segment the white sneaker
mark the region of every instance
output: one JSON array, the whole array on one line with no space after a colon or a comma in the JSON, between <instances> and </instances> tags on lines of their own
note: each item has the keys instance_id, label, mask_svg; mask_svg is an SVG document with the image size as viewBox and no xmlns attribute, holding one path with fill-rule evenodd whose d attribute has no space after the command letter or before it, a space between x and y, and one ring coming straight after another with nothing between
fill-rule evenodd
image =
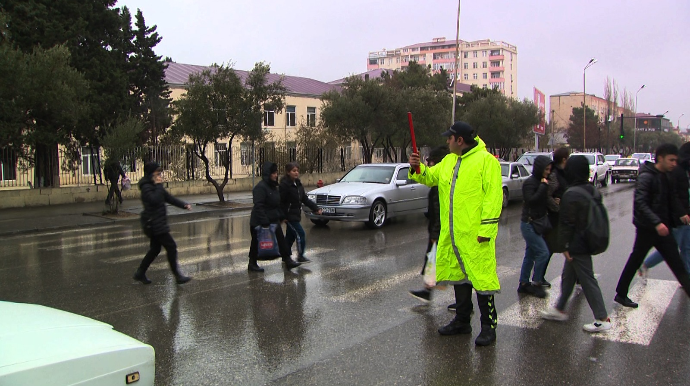
<instances>
[{"instance_id":1,"label":"white sneaker","mask_svg":"<svg viewBox=\"0 0 690 386\"><path fill-rule=\"evenodd\" d=\"M544 319L549 320L560 321L564 321L568 320L568 315L565 313L559 310L554 307L550 307L547 309L542 311L540 316Z\"/></svg>"},{"instance_id":2,"label":"white sneaker","mask_svg":"<svg viewBox=\"0 0 690 386\"><path fill-rule=\"evenodd\" d=\"M606 318L608 319L605 321L595 320L593 323L589 324L585 324L583 327L584 330L592 333L605 331L611 329L612 325L611 321L610 323L610 318Z\"/></svg>"},{"instance_id":3,"label":"white sneaker","mask_svg":"<svg viewBox=\"0 0 690 386\"><path fill-rule=\"evenodd\" d=\"M643 264L638 270L638 274L640 277L642 281L642 283L646 285L647 283L648 271L648 267L647 267Z\"/></svg>"}]
</instances>

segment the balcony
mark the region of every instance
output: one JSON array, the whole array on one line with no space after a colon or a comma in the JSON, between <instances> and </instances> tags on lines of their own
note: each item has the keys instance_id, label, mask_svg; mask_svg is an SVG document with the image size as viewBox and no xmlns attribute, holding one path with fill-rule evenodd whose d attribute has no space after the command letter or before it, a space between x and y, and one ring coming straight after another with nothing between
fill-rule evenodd
<instances>
[{"instance_id":1,"label":"balcony","mask_svg":"<svg viewBox=\"0 0 690 386\"><path fill-rule=\"evenodd\" d=\"M490 55L489 58L489 60L504 60L504 55Z\"/></svg>"},{"instance_id":2,"label":"balcony","mask_svg":"<svg viewBox=\"0 0 690 386\"><path fill-rule=\"evenodd\" d=\"M489 67L489 71L492 72L503 72L505 71L505 67L501 66L497 67Z\"/></svg>"},{"instance_id":3,"label":"balcony","mask_svg":"<svg viewBox=\"0 0 690 386\"><path fill-rule=\"evenodd\" d=\"M505 82L505 78L490 78L489 81L491 83L500 83Z\"/></svg>"}]
</instances>

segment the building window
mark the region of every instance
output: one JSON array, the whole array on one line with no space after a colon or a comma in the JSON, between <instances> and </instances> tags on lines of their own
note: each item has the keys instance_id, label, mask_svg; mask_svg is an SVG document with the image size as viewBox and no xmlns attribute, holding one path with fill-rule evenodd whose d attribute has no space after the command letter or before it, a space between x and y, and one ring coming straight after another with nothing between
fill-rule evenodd
<instances>
[{"instance_id":1,"label":"building window","mask_svg":"<svg viewBox=\"0 0 690 386\"><path fill-rule=\"evenodd\" d=\"M380 65L384 65L385 63L385 59L379 59L379 63Z\"/></svg>"},{"instance_id":2,"label":"building window","mask_svg":"<svg viewBox=\"0 0 690 386\"><path fill-rule=\"evenodd\" d=\"M477 73L474 73L473 76L474 81L475 80L478 79Z\"/></svg>"},{"instance_id":3,"label":"building window","mask_svg":"<svg viewBox=\"0 0 690 386\"><path fill-rule=\"evenodd\" d=\"M307 107L307 125L311 127L315 127L316 117L316 107Z\"/></svg>"},{"instance_id":4,"label":"building window","mask_svg":"<svg viewBox=\"0 0 690 386\"><path fill-rule=\"evenodd\" d=\"M488 79L488 74L487 73L483 73L483 79Z\"/></svg>"},{"instance_id":5,"label":"building window","mask_svg":"<svg viewBox=\"0 0 690 386\"><path fill-rule=\"evenodd\" d=\"M468 63L464 63L463 66L463 68L467 70L468 68Z\"/></svg>"},{"instance_id":6,"label":"building window","mask_svg":"<svg viewBox=\"0 0 690 386\"><path fill-rule=\"evenodd\" d=\"M487 63L485 60L482 64L482 68L487 68Z\"/></svg>"},{"instance_id":7,"label":"building window","mask_svg":"<svg viewBox=\"0 0 690 386\"><path fill-rule=\"evenodd\" d=\"M17 156L14 150L5 148L6 149L0 149L1 154L0 161L0 180L3 181L12 180L16 180L17 158Z\"/></svg>"},{"instance_id":8,"label":"building window","mask_svg":"<svg viewBox=\"0 0 690 386\"><path fill-rule=\"evenodd\" d=\"M217 168L218 167L224 166L225 161L227 157L227 144L223 143L215 143L214 152L214 164Z\"/></svg>"},{"instance_id":9,"label":"building window","mask_svg":"<svg viewBox=\"0 0 690 386\"><path fill-rule=\"evenodd\" d=\"M464 80L468 80L468 74L464 74Z\"/></svg>"},{"instance_id":10,"label":"building window","mask_svg":"<svg viewBox=\"0 0 690 386\"><path fill-rule=\"evenodd\" d=\"M94 152L92 154L91 147L83 146L81 154L82 154L81 158L82 168L82 174L87 175L93 175L98 169L97 151L94 148Z\"/></svg>"},{"instance_id":11,"label":"building window","mask_svg":"<svg viewBox=\"0 0 690 386\"><path fill-rule=\"evenodd\" d=\"M286 109L286 126L291 127L297 126L296 125L296 107L294 106L287 106Z\"/></svg>"},{"instance_id":12,"label":"building window","mask_svg":"<svg viewBox=\"0 0 690 386\"><path fill-rule=\"evenodd\" d=\"M474 69L478 68L478 64L479 63L475 62L473 64L473 69Z\"/></svg>"},{"instance_id":13,"label":"building window","mask_svg":"<svg viewBox=\"0 0 690 386\"><path fill-rule=\"evenodd\" d=\"M240 147L241 165L245 166L250 165L251 165L252 157L252 146L251 142L241 142Z\"/></svg>"},{"instance_id":14,"label":"building window","mask_svg":"<svg viewBox=\"0 0 690 386\"><path fill-rule=\"evenodd\" d=\"M485 89L487 89L487 84L483 84L482 88Z\"/></svg>"},{"instance_id":15,"label":"building window","mask_svg":"<svg viewBox=\"0 0 690 386\"><path fill-rule=\"evenodd\" d=\"M478 51L473 51L473 57L476 58L478 57Z\"/></svg>"},{"instance_id":16,"label":"building window","mask_svg":"<svg viewBox=\"0 0 690 386\"><path fill-rule=\"evenodd\" d=\"M483 52L482 50L482 55L483 57L487 57L488 52L485 50Z\"/></svg>"},{"instance_id":17,"label":"building window","mask_svg":"<svg viewBox=\"0 0 690 386\"><path fill-rule=\"evenodd\" d=\"M501 54L500 51L501 50L491 50L490 56L499 56Z\"/></svg>"},{"instance_id":18,"label":"building window","mask_svg":"<svg viewBox=\"0 0 690 386\"><path fill-rule=\"evenodd\" d=\"M468 58L468 52L464 52L463 55L464 58Z\"/></svg>"},{"instance_id":19,"label":"building window","mask_svg":"<svg viewBox=\"0 0 690 386\"><path fill-rule=\"evenodd\" d=\"M275 115L274 111L270 110L271 111L265 111L264 114L264 126L267 127L271 127L275 125Z\"/></svg>"},{"instance_id":20,"label":"building window","mask_svg":"<svg viewBox=\"0 0 690 386\"><path fill-rule=\"evenodd\" d=\"M375 58L370 58L369 61L369 65L376 65L377 63L377 59Z\"/></svg>"}]
</instances>

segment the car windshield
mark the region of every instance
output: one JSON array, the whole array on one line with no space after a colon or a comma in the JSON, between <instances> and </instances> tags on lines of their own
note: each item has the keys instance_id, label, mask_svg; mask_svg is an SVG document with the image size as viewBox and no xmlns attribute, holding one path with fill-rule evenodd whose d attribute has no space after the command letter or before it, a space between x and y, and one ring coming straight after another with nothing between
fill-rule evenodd
<instances>
[{"instance_id":1,"label":"car windshield","mask_svg":"<svg viewBox=\"0 0 690 386\"><path fill-rule=\"evenodd\" d=\"M648 153L635 153L630 157L642 160L646 160L651 159L651 155Z\"/></svg>"},{"instance_id":2,"label":"car windshield","mask_svg":"<svg viewBox=\"0 0 690 386\"><path fill-rule=\"evenodd\" d=\"M501 175L504 177L509 177L509 165L507 164L501 164Z\"/></svg>"},{"instance_id":3,"label":"car windshield","mask_svg":"<svg viewBox=\"0 0 690 386\"><path fill-rule=\"evenodd\" d=\"M620 156L618 155L606 155L605 158L606 161L614 161L620 158Z\"/></svg>"},{"instance_id":4,"label":"car windshield","mask_svg":"<svg viewBox=\"0 0 690 386\"><path fill-rule=\"evenodd\" d=\"M575 154L577 155L581 155L587 158L589 165L594 165L595 163L595 158L597 158L593 155L583 154Z\"/></svg>"},{"instance_id":5,"label":"car windshield","mask_svg":"<svg viewBox=\"0 0 690 386\"><path fill-rule=\"evenodd\" d=\"M615 162L614 166L638 166L638 160L636 159L619 159Z\"/></svg>"},{"instance_id":6,"label":"car windshield","mask_svg":"<svg viewBox=\"0 0 690 386\"><path fill-rule=\"evenodd\" d=\"M394 166L358 166L353 169L344 176L341 180L341 182L354 182L373 183L388 184L392 179L395 168Z\"/></svg>"},{"instance_id":7,"label":"car windshield","mask_svg":"<svg viewBox=\"0 0 690 386\"><path fill-rule=\"evenodd\" d=\"M541 155L550 156L549 154L524 154L516 161L529 166L533 165L535 158Z\"/></svg>"}]
</instances>

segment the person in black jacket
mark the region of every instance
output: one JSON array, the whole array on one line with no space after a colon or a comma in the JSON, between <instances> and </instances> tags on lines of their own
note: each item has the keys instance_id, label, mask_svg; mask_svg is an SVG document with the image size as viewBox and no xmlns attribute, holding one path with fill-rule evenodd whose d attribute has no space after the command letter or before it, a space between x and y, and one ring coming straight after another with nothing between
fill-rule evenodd
<instances>
[{"instance_id":1,"label":"person in black jacket","mask_svg":"<svg viewBox=\"0 0 690 386\"><path fill-rule=\"evenodd\" d=\"M144 167L144 176L138 183L144 208L140 218L144 232L150 240L150 247L135 274L134 279L145 284L152 283L146 276L146 271L161 251L161 247L165 248L169 264L178 284L188 283L191 279L180 272L177 259L177 246L171 235L167 219L166 203L171 204L191 211L191 205L180 200L169 194L162 185L162 170L156 162L149 162Z\"/></svg>"},{"instance_id":2,"label":"person in black jacket","mask_svg":"<svg viewBox=\"0 0 690 386\"><path fill-rule=\"evenodd\" d=\"M532 174L523 184L522 190L524 200L521 221L521 231L526 244L525 254L521 270L518 292L544 298L547 294L540 284L533 284L529 279L532 272L532 282L539 283L544 281L544 267L549 256L549 249L543 237L543 232L536 228L534 223L548 219L547 203L548 183L547 179L551 171L551 159L546 156L537 156L534 161Z\"/></svg>"},{"instance_id":3,"label":"person in black jacket","mask_svg":"<svg viewBox=\"0 0 690 386\"><path fill-rule=\"evenodd\" d=\"M285 165L285 174L282 178L280 184L281 207L287 218L287 227L285 241L287 246L291 251L293 243L297 240L298 244L297 248L298 252L297 262L306 263L311 261L304 256L306 244L306 234L300 222L301 220L302 204L307 205L311 210L317 214L321 214L321 211L315 202L311 201L306 194L299 178L299 165L295 162L291 162Z\"/></svg>"},{"instance_id":4,"label":"person in black jacket","mask_svg":"<svg viewBox=\"0 0 690 386\"><path fill-rule=\"evenodd\" d=\"M690 142L682 145L679 150L678 161L678 166L671 171L668 176L669 180L673 184L676 197L679 201L678 205L682 210L683 217L677 219L673 217L673 228L672 233L680 249L680 254L685 266L686 271L690 273L690 225L688 225L688 219L684 217L690 214L690 196L689 192L690 186ZM643 279L646 279L648 269L657 265L663 261L663 258L659 252L655 250L655 252L647 257L638 272Z\"/></svg>"},{"instance_id":5,"label":"person in black jacket","mask_svg":"<svg viewBox=\"0 0 690 386\"><path fill-rule=\"evenodd\" d=\"M286 217L281 208L281 197L278 188L278 168L275 163L267 162L263 164L262 175L262 179L252 190L253 201L254 205L251 212L250 219L251 245L250 243L248 271L261 272L265 270L257 265L258 256L258 236L255 227L260 226L267 229L271 224L277 224L275 233L281 256L286 268L291 269L299 266L301 263L294 261L290 255L291 253L286 244L284 235L280 224L287 221Z\"/></svg>"},{"instance_id":6,"label":"person in black jacket","mask_svg":"<svg viewBox=\"0 0 690 386\"><path fill-rule=\"evenodd\" d=\"M567 189L568 183L565 174L564 168L571 153L568 148L563 147L554 151L553 156L552 170L548 178L547 205L549 219L553 227L544 237L549 249L549 255L544 266L542 275L544 279L541 283L534 283L545 288L550 288L551 284L546 279L546 272L553 253L557 253L561 252L557 246L559 216L560 200Z\"/></svg>"},{"instance_id":7,"label":"person in black jacket","mask_svg":"<svg viewBox=\"0 0 690 386\"><path fill-rule=\"evenodd\" d=\"M690 297L690 277L686 271L679 253L678 246L669 231L676 220L686 223L690 220L684 213L667 177L667 173L671 172L676 165L678 150L674 144L662 144L656 150L656 160L654 165L647 161L640 169L634 194L633 221L636 228L636 236L632 252L622 272L617 286L614 300L623 306L637 308L638 304L627 297L630 284L636 272L641 266L646 255L653 246L658 250L686 292Z\"/></svg>"},{"instance_id":8,"label":"person in black jacket","mask_svg":"<svg viewBox=\"0 0 690 386\"><path fill-rule=\"evenodd\" d=\"M598 332L610 329L611 325L600 288L594 275L591 251L589 250L580 230L586 228L588 219L590 200L580 189L584 189L594 200L601 202L602 198L593 185L589 183L589 164L586 156L574 155L567 160L565 172L569 186L574 187L566 191L562 196L559 206L558 249L562 251L566 259L561 277L561 294L556 306L542 312L542 318L551 320L564 321L569 317L564 311L577 279L582 286L583 291L596 320L592 323L584 325L585 332Z\"/></svg>"},{"instance_id":9,"label":"person in black jacket","mask_svg":"<svg viewBox=\"0 0 690 386\"><path fill-rule=\"evenodd\" d=\"M438 186L430 187L428 195L428 207L427 211L429 240L424 259L424 263L421 274L424 275L428 259L427 255L431 250L434 244L437 243L440 236L441 227L440 216L440 208ZM428 168L440 162L450 152L446 146L441 146L431 150L426 160ZM411 290L410 294L415 297L427 302L431 300L433 286L430 286L425 283L425 288L421 290ZM455 311L455 304L449 306L450 310Z\"/></svg>"},{"instance_id":10,"label":"person in black jacket","mask_svg":"<svg viewBox=\"0 0 690 386\"><path fill-rule=\"evenodd\" d=\"M106 177L110 184L110 187L108 195L105 201L106 205L110 205L111 200L116 194L120 204L123 202L122 196L118 184L120 176L124 179L126 175L120 164L117 160L112 159L108 159L104 167L104 170Z\"/></svg>"}]
</instances>

